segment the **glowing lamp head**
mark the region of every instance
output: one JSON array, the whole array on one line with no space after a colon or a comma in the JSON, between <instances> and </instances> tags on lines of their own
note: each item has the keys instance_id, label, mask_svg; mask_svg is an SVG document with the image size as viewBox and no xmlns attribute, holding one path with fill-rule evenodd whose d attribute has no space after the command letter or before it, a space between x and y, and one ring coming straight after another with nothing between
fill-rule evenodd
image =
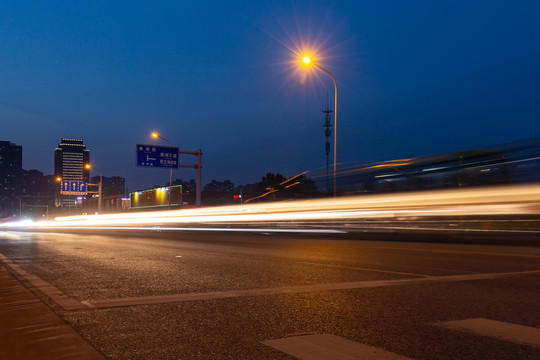
<instances>
[{"instance_id":1,"label":"glowing lamp head","mask_svg":"<svg viewBox=\"0 0 540 360\"><path fill-rule=\"evenodd\" d=\"M91 167L91 165L90 164L86 164L85 167L86 169L90 169Z\"/></svg>"},{"instance_id":2,"label":"glowing lamp head","mask_svg":"<svg viewBox=\"0 0 540 360\"><path fill-rule=\"evenodd\" d=\"M57 177L56 180L58 182L59 182L63 179L61 177Z\"/></svg>"},{"instance_id":3,"label":"glowing lamp head","mask_svg":"<svg viewBox=\"0 0 540 360\"><path fill-rule=\"evenodd\" d=\"M151 135L153 136L151 137L157 138L160 136L156 133L154 131Z\"/></svg>"},{"instance_id":4,"label":"glowing lamp head","mask_svg":"<svg viewBox=\"0 0 540 360\"><path fill-rule=\"evenodd\" d=\"M301 55L299 60L300 66L306 69L308 69L315 65L315 61L313 56L309 54L303 54L305 55Z\"/></svg>"}]
</instances>

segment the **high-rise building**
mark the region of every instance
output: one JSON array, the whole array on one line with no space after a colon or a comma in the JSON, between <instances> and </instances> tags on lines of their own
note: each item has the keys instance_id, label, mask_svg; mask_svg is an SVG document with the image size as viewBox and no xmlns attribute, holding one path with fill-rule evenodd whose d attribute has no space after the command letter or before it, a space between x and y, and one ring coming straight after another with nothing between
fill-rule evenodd
<instances>
[{"instance_id":1,"label":"high-rise building","mask_svg":"<svg viewBox=\"0 0 540 360\"><path fill-rule=\"evenodd\" d=\"M1 218L13 215L19 210L19 202L18 197L20 194L22 167L22 146L17 145L8 141L0 141L0 218Z\"/></svg>"},{"instance_id":2,"label":"high-rise building","mask_svg":"<svg viewBox=\"0 0 540 360\"><path fill-rule=\"evenodd\" d=\"M90 164L90 152L83 143L83 139L73 139L63 138L56 149L54 150L55 162L55 175L56 179L89 182L90 169L85 166ZM73 206L75 201L71 202L68 196L60 196L60 186L58 186L56 201L56 206Z\"/></svg>"},{"instance_id":3,"label":"high-rise building","mask_svg":"<svg viewBox=\"0 0 540 360\"><path fill-rule=\"evenodd\" d=\"M55 180L54 175L44 175L41 171L35 170L24 170L22 171L21 194L19 204L21 207L21 213L22 217L33 218L40 218L48 215L49 211L53 209L55 198L55 191L59 185Z\"/></svg>"}]
</instances>

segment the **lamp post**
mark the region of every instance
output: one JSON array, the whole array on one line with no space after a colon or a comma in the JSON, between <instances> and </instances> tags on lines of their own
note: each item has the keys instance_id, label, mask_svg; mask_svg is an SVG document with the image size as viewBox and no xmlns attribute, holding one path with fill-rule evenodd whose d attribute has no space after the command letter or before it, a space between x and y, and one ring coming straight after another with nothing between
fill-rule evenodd
<instances>
[{"instance_id":1,"label":"lamp post","mask_svg":"<svg viewBox=\"0 0 540 360\"><path fill-rule=\"evenodd\" d=\"M172 182L172 168L170 168L170 181L168 199L168 209L170 209L171 203ZM152 132L152 137L157 138L159 138L165 141L172 147L174 147L174 145L167 139L154 132L153 134Z\"/></svg>"},{"instance_id":2,"label":"lamp post","mask_svg":"<svg viewBox=\"0 0 540 360\"><path fill-rule=\"evenodd\" d=\"M88 184L89 185L95 186L97 185L98 187L98 192L97 190L98 198L98 213L101 213L102 205L102 175L100 172L100 180L98 184ZM86 163L85 168L89 170L91 169L91 165ZM92 192L88 191L90 193L94 193L96 192Z\"/></svg>"},{"instance_id":3,"label":"lamp post","mask_svg":"<svg viewBox=\"0 0 540 360\"><path fill-rule=\"evenodd\" d=\"M55 207L57 208L62 206L61 193L61 187L62 177L58 176L55 179L58 184L58 188L57 186L55 192Z\"/></svg>"},{"instance_id":4,"label":"lamp post","mask_svg":"<svg viewBox=\"0 0 540 360\"><path fill-rule=\"evenodd\" d=\"M337 155L337 84L335 79L331 73L328 70L316 63L314 59L310 56L305 55L301 59L301 63L304 67L308 67L315 66L327 73L333 81L334 86L335 90L334 115L334 155L333 176L333 192L334 198L336 195L336 177Z\"/></svg>"}]
</instances>

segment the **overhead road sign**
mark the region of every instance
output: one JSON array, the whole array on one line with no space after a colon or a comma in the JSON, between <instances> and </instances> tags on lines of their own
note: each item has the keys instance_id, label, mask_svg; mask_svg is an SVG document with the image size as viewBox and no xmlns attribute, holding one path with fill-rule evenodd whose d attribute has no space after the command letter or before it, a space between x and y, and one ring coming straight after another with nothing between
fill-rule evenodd
<instances>
[{"instance_id":1,"label":"overhead road sign","mask_svg":"<svg viewBox=\"0 0 540 360\"><path fill-rule=\"evenodd\" d=\"M61 189L60 193L64 195L87 195L87 193L88 183L80 181L61 180Z\"/></svg>"},{"instance_id":2,"label":"overhead road sign","mask_svg":"<svg viewBox=\"0 0 540 360\"><path fill-rule=\"evenodd\" d=\"M137 158L137 166L144 167L167 168L178 168L179 163L178 160L179 149L176 147L164 147L152 145L136 144Z\"/></svg>"}]
</instances>

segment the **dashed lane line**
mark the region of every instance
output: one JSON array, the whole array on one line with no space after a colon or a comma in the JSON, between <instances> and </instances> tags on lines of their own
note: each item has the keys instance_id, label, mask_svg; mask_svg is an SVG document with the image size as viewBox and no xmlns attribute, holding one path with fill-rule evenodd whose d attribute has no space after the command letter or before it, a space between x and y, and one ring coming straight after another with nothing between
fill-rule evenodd
<instances>
[{"instance_id":1,"label":"dashed lane line","mask_svg":"<svg viewBox=\"0 0 540 360\"><path fill-rule=\"evenodd\" d=\"M475 319L470 319L437 323L436 325L448 328L490 337L527 345L540 348L540 328L531 327L498 321L480 318L473 318Z\"/></svg>"},{"instance_id":2,"label":"dashed lane line","mask_svg":"<svg viewBox=\"0 0 540 360\"><path fill-rule=\"evenodd\" d=\"M34 275L28 273L21 267L0 253L0 261L14 272L40 291L65 310L75 310L98 309L155 304L160 304L178 302L207 300L256 296L287 294L320 291L344 290L416 284L461 281L486 280L507 277L529 275L540 275L540 270L525 271L517 272L475 274L461 275L437 276L426 276L415 278L350 282L324 284L304 285L270 288L223 291L150 296L95 300L88 300L80 302L68 296L51 284Z\"/></svg>"},{"instance_id":3,"label":"dashed lane line","mask_svg":"<svg viewBox=\"0 0 540 360\"><path fill-rule=\"evenodd\" d=\"M275 349L303 360L323 360L327 359L340 360L408 360L409 358L371 346L351 341L334 335L326 334L312 335L292 337L263 341L262 343Z\"/></svg>"},{"instance_id":4,"label":"dashed lane line","mask_svg":"<svg viewBox=\"0 0 540 360\"><path fill-rule=\"evenodd\" d=\"M520 253L506 252L502 252L494 251L492 252L476 250L456 250L446 249L428 248L410 247L388 246L376 246L364 245L363 248L373 249L378 250L389 250L404 251L411 252L411 251L427 253L443 254L458 255L480 255L484 256L505 257L540 258L540 254L526 253Z\"/></svg>"},{"instance_id":5,"label":"dashed lane line","mask_svg":"<svg viewBox=\"0 0 540 360\"><path fill-rule=\"evenodd\" d=\"M176 302L209 300L255 296L302 293L305 292L322 291L343 290L394 286L401 285L433 283L460 281L487 280L513 276L534 275L540 275L540 270L532 271L460 275L426 277L420 278L366 281L323 284L291 286L286 287L224 291L151 296L96 300L89 300L84 303L89 307L102 308L107 308L154 304L160 304Z\"/></svg>"},{"instance_id":6,"label":"dashed lane line","mask_svg":"<svg viewBox=\"0 0 540 360\"><path fill-rule=\"evenodd\" d=\"M419 277L430 277L430 275L419 274L415 273L401 272L396 271L384 270L369 268L364 268L358 267L348 266L333 264L327 264L315 262L300 261L297 263L326 267L330 267L355 270L361 271L374 272L393 274L410 276Z\"/></svg>"}]
</instances>

